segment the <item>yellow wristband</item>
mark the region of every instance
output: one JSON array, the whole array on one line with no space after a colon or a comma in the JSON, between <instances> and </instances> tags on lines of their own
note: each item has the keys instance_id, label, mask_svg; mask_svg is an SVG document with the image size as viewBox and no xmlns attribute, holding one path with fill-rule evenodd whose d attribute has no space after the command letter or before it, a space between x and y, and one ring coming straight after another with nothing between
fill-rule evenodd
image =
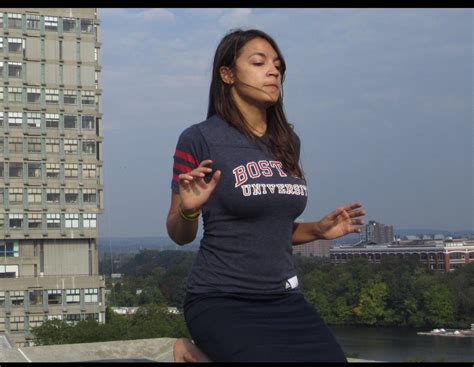
<instances>
[{"instance_id":1,"label":"yellow wristband","mask_svg":"<svg viewBox=\"0 0 474 367\"><path fill-rule=\"evenodd\" d=\"M186 221L190 221L192 222L198 220L199 217L201 213L201 210L199 210L191 214L185 214L182 209L182 207L183 206L179 205L179 212L182 218L186 220Z\"/></svg>"}]
</instances>

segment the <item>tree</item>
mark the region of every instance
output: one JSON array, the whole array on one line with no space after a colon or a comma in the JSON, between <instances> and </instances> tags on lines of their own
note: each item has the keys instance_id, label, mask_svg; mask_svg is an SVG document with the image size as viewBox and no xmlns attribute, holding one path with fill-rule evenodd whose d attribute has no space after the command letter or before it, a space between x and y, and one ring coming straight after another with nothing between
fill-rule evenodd
<instances>
[{"instance_id":1,"label":"tree","mask_svg":"<svg viewBox=\"0 0 474 367\"><path fill-rule=\"evenodd\" d=\"M385 299L387 295L387 285L383 282L374 280L362 289L358 306L354 310L355 314L362 319L363 323L374 325L385 313Z\"/></svg>"}]
</instances>

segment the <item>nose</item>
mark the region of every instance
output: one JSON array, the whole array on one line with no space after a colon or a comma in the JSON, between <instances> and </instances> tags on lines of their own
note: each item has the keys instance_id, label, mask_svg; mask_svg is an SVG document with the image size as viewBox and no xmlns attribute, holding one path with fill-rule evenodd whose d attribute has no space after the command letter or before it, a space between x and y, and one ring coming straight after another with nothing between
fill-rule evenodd
<instances>
[{"instance_id":1,"label":"nose","mask_svg":"<svg viewBox=\"0 0 474 367\"><path fill-rule=\"evenodd\" d=\"M280 75L280 71L278 69L275 65L271 64L267 73L269 75L271 75L277 77Z\"/></svg>"}]
</instances>

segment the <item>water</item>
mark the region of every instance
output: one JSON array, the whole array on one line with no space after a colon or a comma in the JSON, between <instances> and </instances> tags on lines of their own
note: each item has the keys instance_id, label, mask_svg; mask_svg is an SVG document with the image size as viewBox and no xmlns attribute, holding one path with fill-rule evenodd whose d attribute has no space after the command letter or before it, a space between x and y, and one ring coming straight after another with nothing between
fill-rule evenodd
<instances>
[{"instance_id":1,"label":"water","mask_svg":"<svg viewBox=\"0 0 474 367\"><path fill-rule=\"evenodd\" d=\"M433 336L417 335L417 331L430 331L426 329L421 330L410 328L390 328L350 326L330 326L330 328L346 353L351 357L363 359L391 362L406 362L411 361L434 362L474 362L474 338Z\"/></svg>"}]
</instances>

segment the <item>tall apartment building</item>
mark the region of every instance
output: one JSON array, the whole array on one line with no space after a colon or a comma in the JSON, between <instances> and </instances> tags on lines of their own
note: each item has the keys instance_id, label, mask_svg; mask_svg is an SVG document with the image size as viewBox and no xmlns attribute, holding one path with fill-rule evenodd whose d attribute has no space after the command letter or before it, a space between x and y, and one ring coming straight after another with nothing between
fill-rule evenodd
<instances>
[{"instance_id":1,"label":"tall apartment building","mask_svg":"<svg viewBox=\"0 0 474 367\"><path fill-rule=\"evenodd\" d=\"M360 237L360 241L364 243L371 244L377 244L390 243L394 242L393 226L384 225L375 221L368 221L370 222L361 228Z\"/></svg>"},{"instance_id":2,"label":"tall apartment building","mask_svg":"<svg viewBox=\"0 0 474 367\"><path fill-rule=\"evenodd\" d=\"M99 60L100 43L98 38L99 24L97 8L0 8L0 303L0 334L5 333L19 345L28 344L31 337L31 328L42 324L45 320L57 318L73 322L91 317L103 322L105 314L104 293L105 282L98 272L98 241L97 216L103 209L102 115L100 111Z\"/></svg>"}]
</instances>

